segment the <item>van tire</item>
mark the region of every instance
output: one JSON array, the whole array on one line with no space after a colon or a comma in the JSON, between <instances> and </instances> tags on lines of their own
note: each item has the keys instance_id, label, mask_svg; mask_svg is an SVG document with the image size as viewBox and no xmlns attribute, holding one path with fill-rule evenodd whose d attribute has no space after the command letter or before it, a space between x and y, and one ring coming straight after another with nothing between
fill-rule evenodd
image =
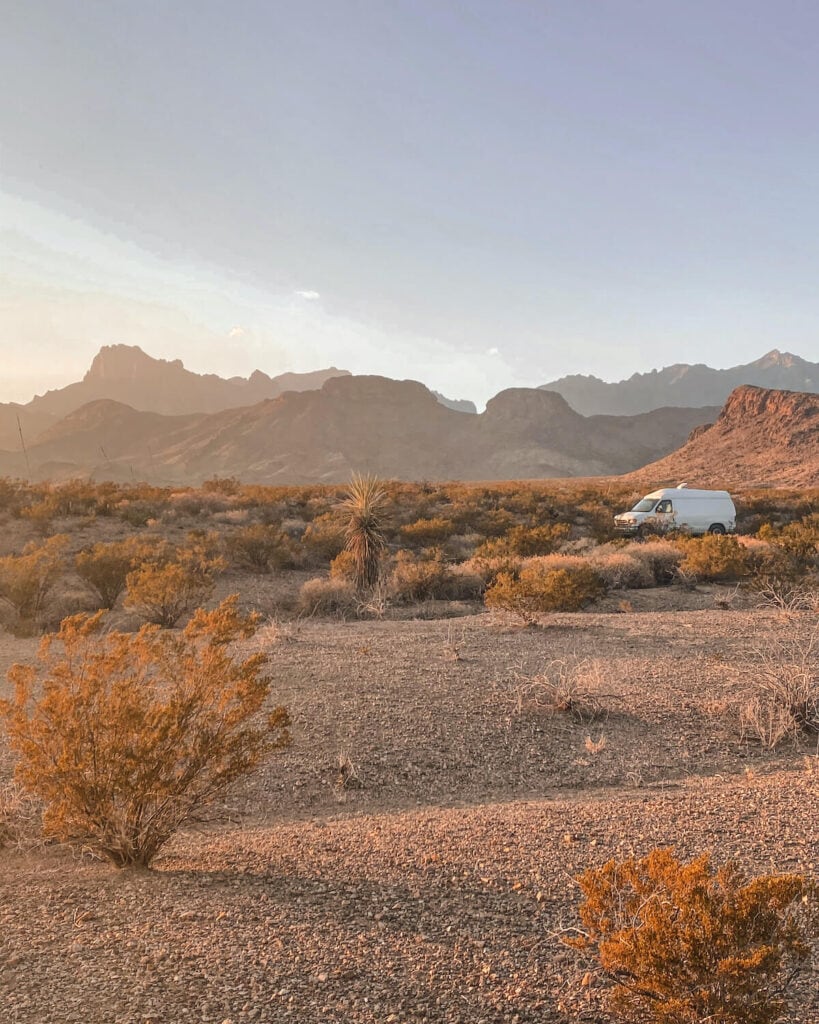
<instances>
[{"instance_id":1,"label":"van tire","mask_svg":"<svg viewBox=\"0 0 819 1024\"><path fill-rule=\"evenodd\" d=\"M707 533L718 535L724 535L726 532L725 526L720 523L715 523L710 526Z\"/></svg>"}]
</instances>

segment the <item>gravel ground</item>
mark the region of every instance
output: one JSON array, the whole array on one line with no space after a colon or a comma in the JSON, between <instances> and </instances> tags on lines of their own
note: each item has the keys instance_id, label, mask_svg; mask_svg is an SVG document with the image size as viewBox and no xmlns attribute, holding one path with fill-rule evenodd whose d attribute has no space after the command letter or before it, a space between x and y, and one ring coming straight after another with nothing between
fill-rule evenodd
<instances>
[{"instance_id":1,"label":"gravel ground","mask_svg":"<svg viewBox=\"0 0 819 1024\"><path fill-rule=\"evenodd\" d=\"M733 704L745 691L761 647L770 648L784 628L809 631L811 620L789 623L766 611L716 611L712 597L700 610L549 616L541 629L520 629L507 618L479 615L452 620L271 625L256 640L269 650L277 697L294 712L294 744L222 807L233 821L173 839L149 873L118 872L57 848L0 853L0 1005L9 1024L174 1024L178 1022L486 1022L604 1021L596 986L580 987L586 967L559 942L560 931L574 923L577 894L572 877L589 865L668 843L687 857L709 849L719 861L735 856L753 872L793 869L819 875L819 777L814 758L792 749L774 755L738 742ZM548 711L537 678L551 663L589 661L577 674L590 691L582 705L599 710L594 721ZM819 1024L819 963L801 977L793 1024ZM35 644L3 637L0 664L30 656Z\"/></svg>"}]
</instances>

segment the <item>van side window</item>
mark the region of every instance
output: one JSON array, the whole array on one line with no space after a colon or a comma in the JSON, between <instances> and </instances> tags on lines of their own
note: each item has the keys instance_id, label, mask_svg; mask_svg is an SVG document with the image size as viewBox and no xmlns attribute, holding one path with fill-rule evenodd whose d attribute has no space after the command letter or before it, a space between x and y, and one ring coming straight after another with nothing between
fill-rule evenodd
<instances>
[{"instance_id":1,"label":"van side window","mask_svg":"<svg viewBox=\"0 0 819 1024\"><path fill-rule=\"evenodd\" d=\"M672 511L672 502L668 499L660 501L656 507L656 513L668 513Z\"/></svg>"}]
</instances>

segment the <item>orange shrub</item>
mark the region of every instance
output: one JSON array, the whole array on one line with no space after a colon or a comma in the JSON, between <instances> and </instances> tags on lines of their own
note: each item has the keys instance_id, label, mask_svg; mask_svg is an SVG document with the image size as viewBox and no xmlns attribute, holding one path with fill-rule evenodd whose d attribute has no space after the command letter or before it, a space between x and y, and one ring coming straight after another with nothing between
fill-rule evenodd
<instances>
[{"instance_id":1,"label":"orange shrub","mask_svg":"<svg viewBox=\"0 0 819 1024\"><path fill-rule=\"evenodd\" d=\"M577 878L584 900L579 911L585 934L567 942L575 947L595 949L605 974L614 984L612 1005L629 1020L644 1019L664 1024L699 1024L705 1020L728 1024L774 1024L786 1009L785 992L790 970L810 958L810 939L819 935L816 886L797 875L765 876L749 881L735 863L715 870L707 854L683 865L669 850L654 849L646 858L612 861Z\"/></svg>"},{"instance_id":2,"label":"orange shrub","mask_svg":"<svg viewBox=\"0 0 819 1024\"><path fill-rule=\"evenodd\" d=\"M402 539L407 543L414 546L425 547L443 544L453 535L457 532L455 525L451 520L440 517L420 518L414 522L401 527L400 532Z\"/></svg>"},{"instance_id":3,"label":"orange shrub","mask_svg":"<svg viewBox=\"0 0 819 1024\"><path fill-rule=\"evenodd\" d=\"M101 608L112 608L120 594L124 590L128 574L143 561L165 562L170 554L170 546L161 541L155 543L145 538L130 537L124 540L107 543L98 543L78 553L75 559L75 567L78 575L97 595Z\"/></svg>"},{"instance_id":4,"label":"orange shrub","mask_svg":"<svg viewBox=\"0 0 819 1024\"><path fill-rule=\"evenodd\" d=\"M703 581L730 581L742 579L749 572L749 556L736 537L728 535L707 534L702 537L679 539L676 543L684 555L679 567L682 572Z\"/></svg>"},{"instance_id":5,"label":"orange shrub","mask_svg":"<svg viewBox=\"0 0 819 1024\"><path fill-rule=\"evenodd\" d=\"M25 630L34 627L49 593L65 570L65 551L69 540L63 534L49 538L41 544L34 542L27 544L21 555L10 555L0 558L0 596L12 609L16 618L16 627Z\"/></svg>"},{"instance_id":6,"label":"orange shrub","mask_svg":"<svg viewBox=\"0 0 819 1024\"><path fill-rule=\"evenodd\" d=\"M127 590L124 605L134 610L147 622L166 627L173 627L182 615L205 602L213 590L213 577L206 572L197 571L177 562L165 564L147 563L128 574L126 582Z\"/></svg>"},{"instance_id":7,"label":"orange shrub","mask_svg":"<svg viewBox=\"0 0 819 1024\"><path fill-rule=\"evenodd\" d=\"M581 564L571 568L551 569L540 563L535 562L524 567L517 578L502 572L486 591L485 600L487 607L511 610L527 620L537 613L561 611L577 611L604 594L605 587L599 575L587 565Z\"/></svg>"},{"instance_id":8,"label":"orange shrub","mask_svg":"<svg viewBox=\"0 0 819 1024\"><path fill-rule=\"evenodd\" d=\"M235 641L253 634L258 620L238 614L235 595L211 612L198 611L181 634L173 636L146 625L136 634L103 631L102 613L65 618L56 637L44 637L35 666L15 665L8 676L15 685L14 700L0 702L12 748L18 753L17 780L45 802L44 827L47 835L91 847L119 867L133 864L147 866L165 842L235 780L253 770L269 753L288 743L287 715L282 707L260 715L269 695L269 680L262 675L264 654L237 659L231 648Z\"/></svg>"}]
</instances>

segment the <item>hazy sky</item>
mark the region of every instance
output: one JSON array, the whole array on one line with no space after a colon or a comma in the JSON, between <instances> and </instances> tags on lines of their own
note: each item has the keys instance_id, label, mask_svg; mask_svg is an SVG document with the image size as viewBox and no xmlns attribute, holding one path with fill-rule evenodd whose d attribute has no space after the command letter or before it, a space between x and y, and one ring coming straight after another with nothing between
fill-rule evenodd
<instances>
[{"instance_id":1,"label":"hazy sky","mask_svg":"<svg viewBox=\"0 0 819 1024\"><path fill-rule=\"evenodd\" d=\"M811 0L362 0L29 0L4 4L0 46L0 399L20 398L79 377L101 344L126 342L202 371L228 374L335 366L421 380L452 396L479 400L513 384L535 385L569 372L593 372L610 380L680 360L722 366L748 361L775 347L819 359L819 6Z\"/></svg>"}]
</instances>

